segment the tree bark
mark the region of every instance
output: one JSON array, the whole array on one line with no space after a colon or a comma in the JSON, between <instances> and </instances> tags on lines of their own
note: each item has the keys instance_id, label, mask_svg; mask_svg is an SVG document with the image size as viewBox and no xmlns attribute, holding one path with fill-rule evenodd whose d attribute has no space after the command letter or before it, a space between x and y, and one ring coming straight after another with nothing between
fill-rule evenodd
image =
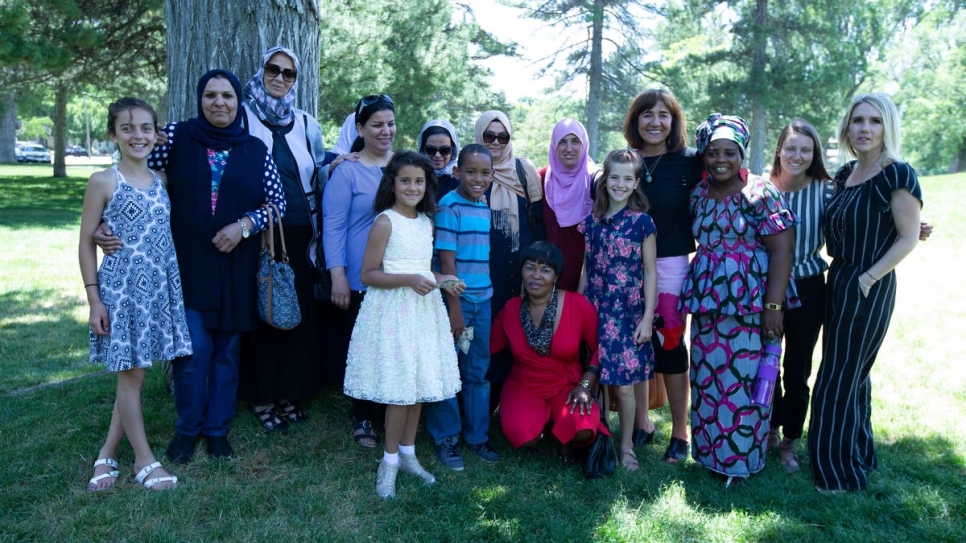
<instances>
[{"instance_id":1,"label":"tree bark","mask_svg":"<svg viewBox=\"0 0 966 543\"><path fill-rule=\"evenodd\" d=\"M960 148L957 154L957 159L953 162L955 162L955 170L950 171L949 173L957 173L961 172L966 171L966 137L963 137L962 139Z\"/></svg>"},{"instance_id":2,"label":"tree bark","mask_svg":"<svg viewBox=\"0 0 966 543\"><path fill-rule=\"evenodd\" d=\"M56 84L55 91L54 126L54 148L53 177L58 178L63 178L67 177L65 160L67 115L66 114L68 94L68 87L66 83L61 81Z\"/></svg>"},{"instance_id":3,"label":"tree bark","mask_svg":"<svg viewBox=\"0 0 966 543\"><path fill-rule=\"evenodd\" d=\"M604 13L604 0L594 0L592 16L591 59L588 77L589 85L587 107L587 128L589 143L589 154L596 162L598 150L600 106L600 90L602 86L602 48ZM550 143L555 146L555 141Z\"/></svg>"},{"instance_id":4,"label":"tree bark","mask_svg":"<svg viewBox=\"0 0 966 543\"><path fill-rule=\"evenodd\" d=\"M749 169L753 174L761 175L763 168L763 162L766 133L766 126L764 100L763 93L767 87L765 81L765 73L767 60L766 53L766 29L768 4L767 0L756 0L755 25L753 32L755 47L753 54L750 86L750 92L752 104L751 137L749 152Z\"/></svg>"},{"instance_id":5,"label":"tree bark","mask_svg":"<svg viewBox=\"0 0 966 543\"><path fill-rule=\"evenodd\" d=\"M263 53L272 46L281 45L293 50L300 60L301 68L298 78L298 106L315 116L319 97L320 35L321 14L318 0L250 0L246 2L231 0L209 0L201 10L195 0L165 0L167 40L168 89L167 94L167 117L170 122L197 116L197 83L202 75L211 69L220 68L233 72L244 85L259 67Z\"/></svg>"},{"instance_id":6,"label":"tree bark","mask_svg":"<svg viewBox=\"0 0 966 543\"><path fill-rule=\"evenodd\" d=\"M2 110L2 115L0 115L0 163L9 163L16 162L16 155L15 151L16 139L17 117L17 101L18 95L16 90L10 89L2 99L0 106Z\"/></svg>"}]
</instances>

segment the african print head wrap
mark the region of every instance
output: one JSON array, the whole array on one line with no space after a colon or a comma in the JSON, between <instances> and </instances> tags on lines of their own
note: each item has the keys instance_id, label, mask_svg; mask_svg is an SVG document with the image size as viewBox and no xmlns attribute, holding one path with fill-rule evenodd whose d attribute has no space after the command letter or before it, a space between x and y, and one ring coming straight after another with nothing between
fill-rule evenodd
<instances>
[{"instance_id":1,"label":"african print head wrap","mask_svg":"<svg viewBox=\"0 0 966 543\"><path fill-rule=\"evenodd\" d=\"M703 123L697 129L695 141L698 152L703 154L712 141L723 139L734 141L738 146L743 158L750 137L750 133L747 122L742 117L714 113Z\"/></svg>"}]
</instances>

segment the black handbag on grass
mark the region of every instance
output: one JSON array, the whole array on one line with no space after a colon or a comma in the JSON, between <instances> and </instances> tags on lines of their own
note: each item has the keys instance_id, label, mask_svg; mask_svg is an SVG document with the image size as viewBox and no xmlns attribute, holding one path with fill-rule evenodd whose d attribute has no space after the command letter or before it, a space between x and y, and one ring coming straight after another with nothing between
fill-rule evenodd
<instances>
[{"instance_id":1,"label":"black handbag on grass","mask_svg":"<svg viewBox=\"0 0 966 543\"><path fill-rule=\"evenodd\" d=\"M588 450L584 462L584 474L587 479L593 479L611 475L615 472L617 461L617 455L611 437L599 430ZM607 420L606 411L597 396L595 400L598 405L601 419L601 427L610 431Z\"/></svg>"}]
</instances>

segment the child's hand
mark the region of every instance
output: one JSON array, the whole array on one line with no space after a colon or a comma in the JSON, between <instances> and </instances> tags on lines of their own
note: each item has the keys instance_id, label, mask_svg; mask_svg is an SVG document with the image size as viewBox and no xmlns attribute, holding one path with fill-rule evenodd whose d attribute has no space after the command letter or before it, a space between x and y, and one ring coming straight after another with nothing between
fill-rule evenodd
<instances>
[{"instance_id":1,"label":"child's hand","mask_svg":"<svg viewBox=\"0 0 966 543\"><path fill-rule=\"evenodd\" d=\"M408 284L418 295L424 296L437 288L436 282L420 274L411 274Z\"/></svg>"},{"instance_id":2,"label":"child's hand","mask_svg":"<svg viewBox=\"0 0 966 543\"><path fill-rule=\"evenodd\" d=\"M111 229L107 224L102 222L95 230L92 236L94 243L101 248L104 254L108 255L121 250L123 244L121 238L114 235Z\"/></svg>"},{"instance_id":3,"label":"child's hand","mask_svg":"<svg viewBox=\"0 0 966 543\"><path fill-rule=\"evenodd\" d=\"M106 308L102 302L98 301L90 304L90 314L89 323L93 332L98 335L105 336L110 335L110 326L108 314Z\"/></svg>"},{"instance_id":4,"label":"child's hand","mask_svg":"<svg viewBox=\"0 0 966 543\"><path fill-rule=\"evenodd\" d=\"M450 324L454 339L457 339L465 332L466 328L465 321L461 310L457 311L450 311L449 316Z\"/></svg>"},{"instance_id":5,"label":"child's hand","mask_svg":"<svg viewBox=\"0 0 966 543\"><path fill-rule=\"evenodd\" d=\"M466 287L465 283L457 277L453 275L439 275L436 279L438 285L442 288L455 295L460 295L465 291ZM452 283L456 283L449 287L446 283Z\"/></svg>"},{"instance_id":6,"label":"child's hand","mask_svg":"<svg viewBox=\"0 0 966 543\"><path fill-rule=\"evenodd\" d=\"M639 322L633 335L633 341L639 345L642 345L651 340L652 334L653 315L649 316L645 314L643 318Z\"/></svg>"}]
</instances>

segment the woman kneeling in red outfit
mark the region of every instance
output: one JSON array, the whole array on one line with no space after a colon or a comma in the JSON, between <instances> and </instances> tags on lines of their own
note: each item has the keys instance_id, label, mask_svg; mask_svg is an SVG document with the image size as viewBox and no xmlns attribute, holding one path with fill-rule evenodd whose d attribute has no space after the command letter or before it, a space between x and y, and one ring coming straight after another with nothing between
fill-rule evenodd
<instances>
[{"instance_id":1,"label":"woman kneeling in red outfit","mask_svg":"<svg viewBox=\"0 0 966 543\"><path fill-rule=\"evenodd\" d=\"M567 464L576 464L575 449L590 443L598 431L609 432L601 426L599 408L591 392L596 387L599 373L597 355L597 329L598 317L594 308L582 295L557 289L556 283L564 264L558 248L547 242L534 242L521 253L524 295L510 299L502 309L493 323L490 341L491 354L509 347L513 357L513 364L502 392L500 414L504 434L514 448L534 448L549 420L553 422L552 434L561 441L560 459ZM585 369L581 364L581 340L591 349L591 360Z\"/></svg>"}]
</instances>

